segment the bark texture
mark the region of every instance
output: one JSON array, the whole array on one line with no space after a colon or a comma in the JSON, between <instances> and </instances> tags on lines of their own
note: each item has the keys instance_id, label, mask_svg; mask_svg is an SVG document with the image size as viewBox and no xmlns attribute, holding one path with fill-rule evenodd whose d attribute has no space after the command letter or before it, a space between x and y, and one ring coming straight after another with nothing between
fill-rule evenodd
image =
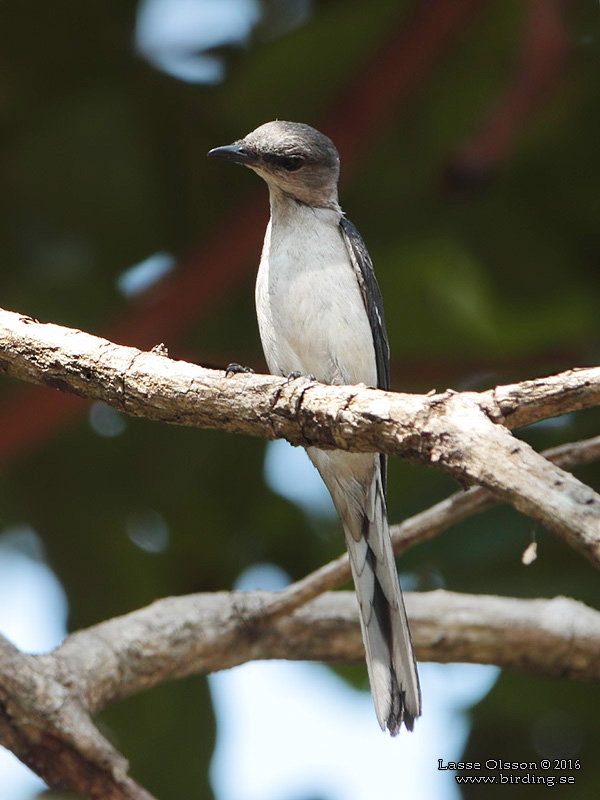
<instances>
[{"instance_id":1,"label":"bark texture","mask_svg":"<svg viewBox=\"0 0 600 800\"><path fill-rule=\"evenodd\" d=\"M161 350L144 352L77 331L0 310L0 371L13 377L104 402L123 412L153 420L289 440L294 445L384 452L441 468L469 488L392 528L396 553L438 534L456 521L505 500L554 531L598 567L600 563L600 496L565 470L600 457L600 436L539 454L512 434L510 429L600 403L600 368L574 369L563 374L481 392L410 394L384 392L362 386L328 386L306 379L289 381L271 376L245 374L227 378L224 373L168 358ZM345 555L277 593L220 593L163 599L146 608L70 635L53 653L38 656L26 655L0 636L0 740L54 788L71 787L88 797L115 800L152 800L151 795L129 777L127 761L102 737L91 717L109 703L167 680L226 668L254 659L276 658L350 661L364 658L354 594L341 592L322 594L348 578L348 561ZM405 596L419 660L486 662L556 677L600 679L600 613L570 599L534 600L462 595L441 591Z\"/></svg>"}]
</instances>

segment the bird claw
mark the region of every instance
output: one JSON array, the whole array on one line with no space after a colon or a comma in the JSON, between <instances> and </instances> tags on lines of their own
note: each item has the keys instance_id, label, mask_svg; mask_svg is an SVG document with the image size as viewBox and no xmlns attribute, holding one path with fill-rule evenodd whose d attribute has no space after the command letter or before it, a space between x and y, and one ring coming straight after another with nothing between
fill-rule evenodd
<instances>
[{"instance_id":1,"label":"bird claw","mask_svg":"<svg viewBox=\"0 0 600 800\"><path fill-rule=\"evenodd\" d=\"M254 374L254 369L247 367L241 365L236 363L230 363L225 370L225 374L227 378L234 374L249 373Z\"/></svg>"},{"instance_id":2,"label":"bird claw","mask_svg":"<svg viewBox=\"0 0 600 800\"><path fill-rule=\"evenodd\" d=\"M314 381L318 381L314 375L310 374L307 375L299 371L292 371L287 377L286 383L288 383L299 378L305 378Z\"/></svg>"}]
</instances>

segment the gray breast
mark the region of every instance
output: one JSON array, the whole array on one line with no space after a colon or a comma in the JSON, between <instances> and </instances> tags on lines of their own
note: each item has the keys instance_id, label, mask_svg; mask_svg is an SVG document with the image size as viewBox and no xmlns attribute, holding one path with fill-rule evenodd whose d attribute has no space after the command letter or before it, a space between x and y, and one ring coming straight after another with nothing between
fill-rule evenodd
<instances>
[{"instance_id":1,"label":"gray breast","mask_svg":"<svg viewBox=\"0 0 600 800\"><path fill-rule=\"evenodd\" d=\"M282 219L274 215L267 231L256 287L257 314L265 356L271 372L286 375L295 371L314 375L318 380L328 383L364 383L375 386L377 382L375 356L370 326L349 254L339 228L339 213L297 205L295 213Z\"/></svg>"}]
</instances>

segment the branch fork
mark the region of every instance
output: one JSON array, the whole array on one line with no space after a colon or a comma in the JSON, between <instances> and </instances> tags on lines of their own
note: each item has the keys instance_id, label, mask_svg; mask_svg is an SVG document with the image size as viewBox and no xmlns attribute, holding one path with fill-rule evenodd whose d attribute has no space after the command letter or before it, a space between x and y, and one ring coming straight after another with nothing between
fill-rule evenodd
<instances>
[{"instance_id":1,"label":"branch fork","mask_svg":"<svg viewBox=\"0 0 600 800\"><path fill-rule=\"evenodd\" d=\"M543 523L600 568L600 496L565 469L600 458L600 437L538 454L510 430L553 416L600 405L600 368L574 369L556 376L499 387L486 392L447 392L419 395L386 392L361 386L327 386L308 379L289 381L273 376L246 374L228 378L221 372L170 359L163 350L144 352L78 331L0 310L0 371L15 378L102 401L123 412L153 420L289 440L294 445L387 453L441 468L470 488L391 528L396 553L501 500ZM255 658L294 658L330 661L362 659L362 646L354 594L327 591L348 578L348 561L345 555L278 593L218 593L160 600L149 607L70 635L54 652L39 656L26 655L0 636L0 740L52 786L68 785L93 798L113 800L152 800L152 796L129 777L127 761L99 733L91 717L111 702L166 680L223 669ZM600 679L600 613L566 598L528 601L495 597L472 597L440 591L405 595L418 657L422 660L489 662L548 675Z\"/></svg>"}]
</instances>

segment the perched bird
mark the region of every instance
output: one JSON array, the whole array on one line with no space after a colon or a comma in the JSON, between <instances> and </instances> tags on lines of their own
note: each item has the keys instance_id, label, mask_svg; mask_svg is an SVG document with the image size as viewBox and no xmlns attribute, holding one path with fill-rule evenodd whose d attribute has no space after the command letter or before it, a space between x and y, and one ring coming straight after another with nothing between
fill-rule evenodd
<instances>
[{"instance_id":1,"label":"perched bird","mask_svg":"<svg viewBox=\"0 0 600 800\"><path fill-rule=\"evenodd\" d=\"M263 125L231 145L214 148L207 155L246 165L266 181L269 189L271 216L266 233L256 284L256 308L264 354L271 373L284 376L309 375L326 384L363 384L389 390L389 352L381 296L368 252L358 231L345 217L338 203L339 155L331 139L305 124L274 120ZM396 736L403 722L410 731L421 712L421 697L411 637L391 544L386 505L386 456L321 450L310 446L306 451L326 484L343 525L358 602L370 684L379 725Z\"/></svg>"}]
</instances>

